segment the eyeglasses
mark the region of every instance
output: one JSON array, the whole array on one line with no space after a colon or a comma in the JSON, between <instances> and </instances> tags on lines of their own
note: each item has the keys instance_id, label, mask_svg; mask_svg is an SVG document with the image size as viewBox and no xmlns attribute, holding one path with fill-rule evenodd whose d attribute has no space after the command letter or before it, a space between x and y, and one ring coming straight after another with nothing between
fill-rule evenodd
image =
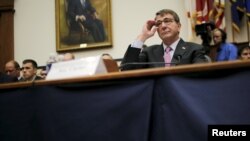
<instances>
[{"instance_id":1,"label":"eyeglasses","mask_svg":"<svg viewBox=\"0 0 250 141\"><path fill-rule=\"evenodd\" d=\"M165 25L169 25L174 22L174 19L166 18L161 21L160 20L156 21L155 26L159 27L162 23L167 24Z\"/></svg>"}]
</instances>

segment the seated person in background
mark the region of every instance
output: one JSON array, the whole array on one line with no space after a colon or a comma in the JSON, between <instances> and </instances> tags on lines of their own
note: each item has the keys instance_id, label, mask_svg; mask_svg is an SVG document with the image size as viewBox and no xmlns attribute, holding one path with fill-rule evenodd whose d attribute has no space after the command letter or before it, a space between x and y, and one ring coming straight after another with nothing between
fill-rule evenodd
<instances>
[{"instance_id":1,"label":"seated person in background","mask_svg":"<svg viewBox=\"0 0 250 141\"><path fill-rule=\"evenodd\" d=\"M20 70L21 72L20 66L18 62L14 60L12 60L8 61L5 65L5 73L10 76L16 79L16 80L20 80L21 79L21 75Z\"/></svg>"},{"instance_id":2,"label":"seated person in background","mask_svg":"<svg viewBox=\"0 0 250 141\"><path fill-rule=\"evenodd\" d=\"M237 48L234 44L228 43L226 42L227 36L226 32L221 29L217 28L213 30L213 39L215 46L215 50L213 53L212 51L210 52L214 54L213 55L211 54L209 55L212 60L215 61L223 61L236 60L238 57L237 52Z\"/></svg>"},{"instance_id":3,"label":"seated person in background","mask_svg":"<svg viewBox=\"0 0 250 141\"><path fill-rule=\"evenodd\" d=\"M65 53L63 57L63 61L74 60L75 58L74 54L70 53Z\"/></svg>"},{"instance_id":4,"label":"seated person in background","mask_svg":"<svg viewBox=\"0 0 250 141\"><path fill-rule=\"evenodd\" d=\"M74 54L70 53L66 53L62 55L60 55L58 56L58 60L59 62L64 61L74 60L75 58ZM43 70L39 72L39 76L44 79L46 78L47 74L46 70Z\"/></svg>"},{"instance_id":5,"label":"seated person in background","mask_svg":"<svg viewBox=\"0 0 250 141\"><path fill-rule=\"evenodd\" d=\"M23 61L22 68L23 75L21 79L20 80L21 82L26 81L42 80L43 78L40 77L36 75L37 73L37 66L38 68L36 61L35 61L31 59L27 59Z\"/></svg>"},{"instance_id":6,"label":"seated person in background","mask_svg":"<svg viewBox=\"0 0 250 141\"><path fill-rule=\"evenodd\" d=\"M42 77L40 78L45 79L47 75L46 68L46 66L42 67L41 67L37 69L37 76Z\"/></svg>"},{"instance_id":7,"label":"seated person in background","mask_svg":"<svg viewBox=\"0 0 250 141\"><path fill-rule=\"evenodd\" d=\"M240 47L238 50L238 58L241 60L249 60L250 58L250 47L248 46L242 46L244 47Z\"/></svg>"},{"instance_id":8,"label":"seated person in background","mask_svg":"<svg viewBox=\"0 0 250 141\"><path fill-rule=\"evenodd\" d=\"M75 58L74 54L72 53L66 53L62 55L60 55L58 56L58 60L59 62L64 61L74 60ZM41 72L40 70L39 76L43 78L44 80L46 78L47 74L46 70L42 70Z\"/></svg>"},{"instance_id":9,"label":"seated person in background","mask_svg":"<svg viewBox=\"0 0 250 141\"><path fill-rule=\"evenodd\" d=\"M185 42L179 35L181 29L181 25L179 17L175 11L168 9L164 9L157 12L154 20L148 20L144 25L141 33L137 37L135 41L129 46L126 52L122 61L121 70L127 70L143 68L152 68L157 67L172 66L181 64L185 64L202 63L207 62L206 58L204 57L205 53L204 47L198 44L189 42ZM157 32L163 43L156 45L150 46L143 48L143 45L147 39L153 37L156 32ZM138 63L131 65L129 63Z\"/></svg>"}]
</instances>

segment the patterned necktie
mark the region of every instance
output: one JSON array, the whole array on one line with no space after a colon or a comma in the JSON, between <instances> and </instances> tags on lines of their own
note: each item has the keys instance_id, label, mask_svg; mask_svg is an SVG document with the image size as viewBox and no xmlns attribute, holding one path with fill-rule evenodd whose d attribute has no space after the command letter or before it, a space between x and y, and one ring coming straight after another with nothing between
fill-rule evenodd
<instances>
[{"instance_id":1,"label":"patterned necktie","mask_svg":"<svg viewBox=\"0 0 250 141\"><path fill-rule=\"evenodd\" d=\"M170 53L172 49L171 47L167 47L165 50L164 57L165 62L165 66L170 66L171 60L171 54Z\"/></svg>"}]
</instances>

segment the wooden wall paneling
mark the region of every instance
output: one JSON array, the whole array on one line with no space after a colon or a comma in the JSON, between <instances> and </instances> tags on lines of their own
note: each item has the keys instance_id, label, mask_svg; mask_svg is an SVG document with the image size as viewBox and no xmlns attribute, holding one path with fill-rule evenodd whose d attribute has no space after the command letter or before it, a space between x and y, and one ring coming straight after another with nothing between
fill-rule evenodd
<instances>
[{"instance_id":1,"label":"wooden wall paneling","mask_svg":"<svg viewBox=\"0 0 250 141\"><path fill-rule=\"evenodd\" d=\"M3 72L4 70L4 66L7 61L11 59L14 59L14 0L1 0L0 3L0 71Z\"/></svg>"}]
</instances>

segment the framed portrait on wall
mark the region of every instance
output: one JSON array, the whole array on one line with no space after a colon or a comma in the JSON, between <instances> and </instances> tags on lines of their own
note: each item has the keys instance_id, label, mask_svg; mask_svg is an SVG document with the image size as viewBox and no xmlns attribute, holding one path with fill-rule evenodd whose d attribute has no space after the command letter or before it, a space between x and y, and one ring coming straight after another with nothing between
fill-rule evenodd
<instances>
[{"instance_id":1,"label":"framed portrait on wall","mask_svg":"<svg viewBox=\"0 0 250 141\"><path fill-rule=\"evenodd\" d=\"M56 0L56 49L58 52L63 51L79 50L86 49L102 48L107 47L112 47L112 41L111 18L111 7L110 0Z\"/></svg>"}]
</instances>

